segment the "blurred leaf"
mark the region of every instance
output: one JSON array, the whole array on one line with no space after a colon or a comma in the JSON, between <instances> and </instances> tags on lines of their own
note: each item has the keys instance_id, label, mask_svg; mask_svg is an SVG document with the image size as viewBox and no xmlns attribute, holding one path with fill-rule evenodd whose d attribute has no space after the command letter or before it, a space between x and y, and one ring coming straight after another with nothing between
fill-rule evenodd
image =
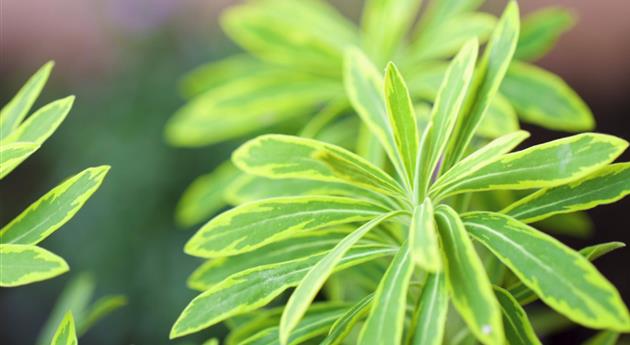
<instances>
[{"instance_id":1,"label":"blurred leaf","mask_svg":"<svg viewBox=\"0 0 630 345\"><path fill-rule=\"evenodd\" d=\"M566 235L578 238L587 238L593 235L594 229L594 224L586 212L573 212L575 213L558 214L534 223L533 226L538 229L542 229L549 233Z\"/></svg>"},{"instance_id":2,"label":"blurred leaf","mask_svg":"<svg viewBox=\"0 0 630 345\"><path fill-rule=\"evenodd\" d=\"M29 79L13 98L0 110L0 141L12 133L20 124L26 116L41 92L55 63L51 61L44 65L32 76Z\"/></svg>"},{"instance_id":3,"label":"blurred leaf","mask_svg":"<svg viewBox=\"0 0 630 345\"><path fill-rule=\"evenodd\" d=\"M374 298L374 294L369 294L369 295L360 300L337 319L331 327L327 337L322 342L320 345L340 345L352 330L355 325L364 317L369 313Z\"/></svg>"},{"instance_id":4,"label":"blurred leaf","mask_svg":"<svg viewBox=\"0 0 630 345\"><path fill-rule=\"evenodd\" d=\"M592 130L595 124L591 111L581 98L559 77L551 73L533 65L523 63L513 62L510 67L504 81L501 85L501 92L512 104L523 121L541 126L549 129L573 132Z\"/></svg>"},{"instance_id":5,"label":"blurred leaf","mask_svg":"<svg viewBox=\"0 0 630 345\"><path fill-rule=\"evenodd\" d=\"M0 270L2 273L0 276L0 287L14 287L28 284L52 278L67 272L69 268L66 262L60 257L40 247L30 245L12 244L0 244Z\"/></svg>"},{"instance_id":6,"label":"blurred leaf","mask_svg":"<svg viewBox=\"0 0 630 345\"><path fill-rule=\"evenodd\" d=\"M621 334L611 331L601 331L594 336L588 339L583 345L615 345L620 335Z\"/></svg>"},{"instance_id":7,"label":"blurred leaf","mask_svg":"<svg viewBox=\"0 0 630 345\"><path fill-rule=\"evenodd\" d=\"M535 60L545 55L555 44L561 35L575 25L575 17L569 10L562 8L548 7L531 13L524 19L515 57L522 60Z\"/></svg>"},{"instance_id":8,"label":"blurred leaf","mask_svg":"<svg viewBox=\"0 0 630 345\"><path fill-rule=\"evenodd\" d=\"M94 325L99 321L114 311L126 305L127 303L127 298L122 295L110 295L102 297L98 300L86 310L83 316L78 323L78 334L82 335L85 333Z\"/></svg>"},{"instance_id":9,"label":"blurred leaf","mask_svg":"<svg viewBox=\"0 0 630 345\"><path fill-rule=\"evenodd\" d=\"M17 142L13 143L0 145L0 179L4 178L7 175L40 147L39 144L27 142Z\"/></svg>"},{"instance_id":10,"label":"blurred leaf","mask_svg":"<svg viewBox=\"0 0 630 345\"><path fill-rule=\"evenodd\" d=\"M110 168L108 165L99 167L89 168L70 178L50 191L30 206L8 224L0 230L0 243L24 244L35 245L43 240L72 218L99 187Z\"/></svg>"}]
</instances>

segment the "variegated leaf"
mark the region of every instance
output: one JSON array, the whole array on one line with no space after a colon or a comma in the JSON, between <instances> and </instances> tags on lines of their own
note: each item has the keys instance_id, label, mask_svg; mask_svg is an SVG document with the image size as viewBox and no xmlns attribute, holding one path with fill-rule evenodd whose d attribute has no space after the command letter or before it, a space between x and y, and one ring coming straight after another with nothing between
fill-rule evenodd
<instances>
[{"instance_id":1,"label":"variegated leaf","mask_svg":"<svg viewBox=\"0 0 630 345\"><path fill-rule=\"evenodd\" d=\"M5 287L15 287L53 278L66 272L69 270L67 263L60 257L40 247L30 245L12 244L0 244L0 277L0 286Z\"/></svg>"}]
</instances>

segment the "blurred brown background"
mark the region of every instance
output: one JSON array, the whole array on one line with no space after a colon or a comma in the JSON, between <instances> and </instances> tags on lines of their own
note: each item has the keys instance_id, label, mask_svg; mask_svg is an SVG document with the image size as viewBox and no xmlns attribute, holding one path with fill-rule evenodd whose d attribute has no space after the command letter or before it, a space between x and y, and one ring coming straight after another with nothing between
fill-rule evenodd
<instances>
[{"instance_id":1,"label":"blurred brown background","mask_svg":"<svg viewBox=\"0 0 630 345\"><path fill-rule=\"evenodd\" d=\"M162 128L166 120L182 102L178 95L177 82L184 73L204 62L220 58L238 50L221 32L216 19L221 9L234 1L223 0L0 0L0 102L5 103L32 72L47 60L56 60L56 67L39 104L73 92L79 98L68 119L41 150L0 184L0 221L5 222L62 179L88 166L109 163L113 169L105 184L75 219L42 245L69 259L71 273L51 281L20 289L0 290L0 344L32 344L65 282L73 273L92 271L100 283L96 294L125 293L130 297L130 304L100 324L83 339L83 344L166 344L168 328L193 294L185 288L185 278L196 262L183 254L181 248L191 232L177 230L172 219L172 211L181 192L191 180L228 156L229 144L192 150L168 148L162 138ZM598 130L630 140L630 0L528 0L519 2L523 13L545 6L556 5L572 9L580 17L577 26L560 40L557 47L539 63L563 77L590 105L598 121ZM588 243L619 240L630 243L629 220L630 200L592 210L597 230L595 237L587 241L568 240L576 249ZM630 302L630 249L624 249L599 260L597 265ZM362 4L360 0L332 0L343 13L357 20ZM589 331L577 330L548 339L553 344L573 344L589 335ZM528 127L540 141L561 135ZM505 2L492 0L486 6L496 14ZM219 326L205 334L223 331ZM627 152L622 159L630 160Z\"/></svg>"}]
</instances>

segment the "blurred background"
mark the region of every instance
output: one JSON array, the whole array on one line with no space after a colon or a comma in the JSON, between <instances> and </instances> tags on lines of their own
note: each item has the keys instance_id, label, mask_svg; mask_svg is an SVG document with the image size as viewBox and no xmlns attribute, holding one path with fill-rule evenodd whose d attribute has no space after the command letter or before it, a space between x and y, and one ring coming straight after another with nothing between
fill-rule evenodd
<instances>
[{"instance_id":1,"label":"blurred background","mask_svg":"<svg viewBox=\"0 0 630 345\"><path fill-rule=\"evenodd\" d=\"M102 187L72 221L44 242L43 246L66 258L72 269L70 273L49 281L17 289L0 289L0 344L33 344L65 283L79 272L91 271L97 280L97 295L121 293L128 295L129 304L100 323L82 338L82 344L169 344L168 331L181 310L195 294L186 288L185 280L196 264L195 259L182 254L182 246L193 232L174 225L173 211L180 194L193 178L209 171L228 156L233 145L225 144L198 149L176 149L165 145L162 126L183 102L178 93L178 81L182 75L202 63L229 55L238 50L219 29L218 18L221 10L235 1L221 0L0 0L0 104L6 103L33 72L49 59L57 61L53 74L38 103L42 104L69 94L76 94L77 101L69 117L40 150L0 183L0 223L4 224L29 204L65 178L89 166L109 164L114 167ZM557 47L539 63L563 77L590 105L597 118L599 131L630 139L630 3L626 0L529 0L520 4L524 13L550 4L570 7L580 17L577 26L560 40ZM598 232L589 240L567 240L575 248L598 242L618 240L630 243L630 230L627 216L630 206L630 198L615 204L598 208L591 212ZM597 265L622 293L626 303L630 303L630 249L624 249L599 259ZM362 0L337 0L332 2L346 15L357 20L362 6ZM590 334L587 330L573 330L548 340L555 344L572 344ZM539 139L555 138L560 134L527 127ZM504 6L503 1L488 1L487 10L496 13ZM221 334L224 330L217 326L194 340L207 338L210 333ZM621 160L630 160L627 152Z\"/></svg>"}]
</instances>

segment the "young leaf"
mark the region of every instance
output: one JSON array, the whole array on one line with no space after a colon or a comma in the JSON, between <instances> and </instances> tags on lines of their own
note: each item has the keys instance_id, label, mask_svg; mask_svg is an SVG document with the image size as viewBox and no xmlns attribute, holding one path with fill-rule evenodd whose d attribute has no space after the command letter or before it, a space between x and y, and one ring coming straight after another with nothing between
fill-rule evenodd
<instances>
[{"instance_id":1,"label":"young leaf","mask_svg":"<svg viewBox=\"0 0 630 345\"><path fill-rule=\"evenodd\" d=\"M448 296L444 274L442 273L436 273L428 276L422 291L412 325L414 328L412 341L408 344L413 345L441 345L443 341L447 314L448 310Z\"/></svg>"},{"instance_id":2,"label":"young leaf","mask_svg":"<svg viewBox=\"0 0 630 345\"><path fill-rule=\"evenodd\" d=\"M494 291L503 313L503 323L505 326L505 334L507 342L511 345L542 345L535 333L526 313L515 298L507 291L497 286L494 286Z\"/></svg>"},{"instance_id":3,"label":"young leaf","mask_svg":"<svg viewBox=\"0 0 630 345\"><path fill-rule=\"evenodd\" d=\"M393 132L388 118L383 91L383 82L381 73L377 70L369 59L358 48L351 48L346 51L344 73L344 82L346 93L355 110L362 120L370 130L371 134L376 137L387 154L395 169L399 176L404 177L404 164L396 153L396 143Z\"/></svg>"},{"instance_id":4,"label":"young leaf","mask_svg":"<svg viewBox=\"0 0 630 345\"><path fill-rule=\"evenodd\" d=\"M527 223L538 221L554 215L574 212L589 209L599 205L612 203L621 199L630 193L630 163L621 163L607 166L586 177L566 185L540 190L510 205L501 212Z\"/></svg>"},{"instance_id":5,"label":"young leaf","mask_svg":"<svg viewBox=\"0 0 630 345\"><path fill-rule=\"evenodd\" d=\"M360 227L342 240L321 260L309 271L296 288L287 302L280 321L280 340L282 344L286 344L291 333L303 316L316 295L345 254L367 233L382 222L400 213L391 212L373 219Z\"/></svg>"},{"instance_id":6,"label":"young leaf","mask_svg":"<svg viewBox=\"0 0 630 345\"><path fill-rule=\"evenodd\" d=\"M431 179L448 143L470 84L478 52L478 43L475 39L467 42L450 64L439 90L431 114L431 125L427 130L427 137L422 148L421 166L419 174L419 185L418 189L420 197L423 198Z\"/></svg>"},{"instance_id":7,"label":"young leaf","mask_svg":"<svg viewBox=\"0 0 630 345\"><path fill-rule=\"evenodd\" d=\"M434 223L433 210L433 206L430 199L427 197L423 203L415 207L409 228L409 244L413 261L422 269L431 272L436 272L440 270L442 266L441 261L437 233Z\"/></svg>"},{"instance_id":8,"label":"young leaf","mask_svg":"<svg viewBox=\"0 0 630 345\"><path fill-rule=\"evenodd\" d=\"M79 335L85 334L91 327L106 316L127 304L127 298L122 295L108 295L110 296L105 296L96 301L85 313L78 323L77 331Z\"/></svg>"},{"instance_id":9,"label":"young leaf","mask_svg":"<svg viewBox=\"0 0 630 345\"><path fill-rule=\"evenodd\" d=\"M525 189L554 187L577 180L594 172L611 162L625 150L628 144L625 140L608 135L591 133L584 133L534 146L524 150L505 155L500 159L487 165L460 181L452 184L449 188L442 190L442 196L451 195L464 192L490 190L509 189L519 190Z\"/></svg>"},{"instance_id":10,"label":"young leaf","mask_svg":"<svg viewBox=\"0 0 630 345\"><path fill-rule=\"evenodd\" d=\"M491 284L484 270L483 265L475 250L472 242L457 213L451 208L445 205L441 205L436 208L436 220L442 244L444 268L447 286L452 302L472 332L481 343L488 345L498 345L503 343L503 328L500 307L493 293Z\"/></svg>"},{"instance_id":11,"label":"young leaf","mask_svg":"<svg viewBox=\"0 0 630 345\"><path fill-rule=\"evenodd\" d=\"M358 344L363 345L398 344L401 342L403 335L403 325L405 318L405 313L408 287L414 267L406 241L400 248L383 277L376 291L373 304L368 318L362 328L359 338Z\"/></svg>"},{"instance_id":12,"label":"young leaf","mask_svg":"<svg viewBox=\"0 0 630 345\"><path fill-rule=\"evenodd\" d=\"M374 298L374 294L369 294L346 311L343 315L339 317L331 327L328 336L324 339L320 345L337 345L342 344L343 341L348 335L359 321L369 313Z\"/></svg>"},{"instance_id":13,"label":"young leaf","mask_svg":"<svg viewBox=\"0 0 630 345\"><path fill-rule=\"evenodd\" d=\"M287 262L256 267L239 273L215 285L192 300L179 317L171 329L170 337L175 338L196 332L220 322L230 317L255 310L267 304L287 289L298 284L308 272L326 254L317 254L311 256ZM340 270L383 256L390 255L396 252L397 248L371 245L367 246L354 246L335 269Z\"/></svg>"},{"instance_id":14,"label":"young leaf","mask_svg":"<svg viewBox=\"0 0 630 345\"><path fill-rule=\"evenodd\" d=\"M379 64L383 64L394 54L405 34L411 26L420 7L421 1L417 0L367 0L365 3L361 23L364 40L364 45L369 53ZM390 20L395 17L397 20Z\"/></svg>"},{"instance_id":15,"label":"young leaf","mask_svg":"<svg viewBox=\"0 0 630 345\"><path fill-rule=\"evenodd\" d=\"M336 225L369 220L383 214L386 210L374 204L348 198L319 196L306 196L268 199L242 205L219 215L204 225L188 242L185 246L185 252L190 255L211 258L238 254L253 250L296 233Z\"/></svg>"},{"instance_id":16,"label":"young leaf","mask_svg":"<svg viewBox=\"0 0 630 345\"><path fill-rule=\"evenodd\" d=\"M74 320L71 312L68 312L59 326L52 340L51 345L77 345L78 343L75 327Z\"/></svg>"},{"instance_id":17,"label":"young leaf","mask_svg":"<svg viewBox=\"0 0 630 345\"><path fill-rule=\"evenodd\" d=\"M234 181L241 176L238 171L231 162L227 161L216 168L213 172L196 178L187 188L179 201L176 210L176 219L178 223L184 226L191 226L207 219L227 204L224 196L230 189Z\"/></svg>"},{"instance_id":18,"label":"young leaf","mask_svg":"<svg viewBox=\"0 0 630 345\"><path fill-rule=\"evenodd\" d=\"M505 215L486 212L475 212L466 215L463 219L469 232L480 242L496 255L520 280L537 294L546 304L575 322L593 328L603 328L624 331L630 330L630 317L627 309L614 286L584 257L553 238Z\"/></svg>"},{"instance_id":19,"label":"young leaf","mask_svg":"<svg viewBox=\"0 0 630 345\"><path fill-rule=\"evenodd\" d=\"M28 284L52 278L64 273L69 270L67 263L60 257L40 247L28 245L10 244L0 244L0 277L0 287L14 287Z\"/></svg>"},{"instance_id":20,"label":"young leaf","mask_svg":"<svg viewBox=\"0 0 630 345\"><path fill-rule=\"evenodd\" d=\"M465 101L462 113L459 117L451 140L445 157L444 166L447 170L463 157L468 145L492 100L496 94L508 68L515 50L519 32L519 11L516 1L510 1L507 6L490 39L487 47L476 71L473 83Z\"/></svg>"},{"instance_id":21,"label":"young leaf","mask_svg":"<svg viewBox=\"0 0 630 345\"><path fill-rule=\"evenodd\" d=\"M0 142L4 145L15 142L31 142L41 144L54 132L63 121L71 109L74 101L74 96L70 96L50 103L37 110L34 114L29 117Z\"/></svg>"},{"instance_id":22,"label":"young leaf","mask_svg":"<svg viewBox=\"0 0 630 345\"><path fill-rule=\"evenodd\" d=\"M8 135L16 128L17 128L26 116L42 90L55 63L51 61L45 64L30 78L13 98L0 111L0 141Z\"/></svg>"},{"instance_id":23,"label":"young leaf","mask_svg":"<svg viewBox=\"0 0 630 345\"><path fill-rule=\"evenodd\" d=\"M442 175L438 179L431 187L430 194L433 197L439 196L441 190L448 189L452 185L466 179L466 177L473 174L480 169L497 160L504 154L509 152L529 136L529 133L524 131L518 131L498 138L468 156L464 159L460 161Z\"/></svg>"},{"instance_id":24,"label":"young leaf","mask_svg":"<svg viewBox=\"0 0 630 345\"><path fill-rule=\"evenodd\" d=\"M561 35L572 27L575 23L575 19L572 13L566 9L553 7L549 7L534 12L530 14L524 19L518 45L515 53L515 57L521 60L535 60L545 55L555 44Z\"/></svg>"},{"instance_id":25,"label":"young leaf","mask_svg":"<svg viewBox=\"0 0 630 345\"><path fill-rule=\"evenodd\" d=\"M342 240L347 233L340 231L329 231L318 231L300 232L289 238L267 245L256 250L233 256L211 259L196 269L191 275L188 280L188 286L193 289L200 291L204 291L219 283L230 276L254 267L290 261L301 258L328 251L334 247L338 242Z\"/></svg>"},{"instance_id":26,"label":"young leaf","mask_svg":"<svg viewBox=\"0 0 630 345\"><path fill-rule=\"evenodd\" d=\"M72 218L99 187L110 168L108 165L99 167L89 168L70 178L47 193L30 206L8 224L0 230L0 243L7 243L35 245L43 240Z\"/></svg>"},{"instance_id":27,"label":"young leaf","mask_svg":"<svg viewBox=\"0 0 630 345\"><path fill-rule=\"evenodd\" d=\"M400 73L394 64L390 62L387 66L384 87L387 112L392 129L397 151L405 169L406 174L403 179L406 181L409 191L413 189L413 183L416 172L417 165L419 136L416 123L416 119L412 101L404 81Z\"/></svg>"},{"instance_id":28,"label":"young leaf","mask_svg":"<svg viewBox=\"0 0 630 345\"><path fill-rule=\"evenodd\" d=\"M25 142L15 142L17 143L4 144L0 146L0 179L4 178L7 175L40 147L40 144Z\"/></svg>"},{"instance_id":29,"label":"young leaf","mask_svg":"<svg viewBox=\"0 0 630 345\"><path fill-rule=\"evenodd\" d=\"M501 85L501 93L510 101L523 121L541 126L549 129L576 132L594 129L595 122L591 111L582 99L559 77L549 72L530 64L514 62L510 66L504 81Z\"/></svg>"},{"instance_id":30,"label":"young leaf","mask_svg":"<svg viewBox=\"0 0 630 345\"><path fill-rule=\"evenodd\" d=\"M395 196L404 195L400 186L395 180L380 169L353 153L337 146L309 139L283 135L263 135L244 144L233 153L233 162L242 170L255 175L278 179L285 178L298 178L319 181L348 183L363 188Z\"/></svg>"}]
</instances>

